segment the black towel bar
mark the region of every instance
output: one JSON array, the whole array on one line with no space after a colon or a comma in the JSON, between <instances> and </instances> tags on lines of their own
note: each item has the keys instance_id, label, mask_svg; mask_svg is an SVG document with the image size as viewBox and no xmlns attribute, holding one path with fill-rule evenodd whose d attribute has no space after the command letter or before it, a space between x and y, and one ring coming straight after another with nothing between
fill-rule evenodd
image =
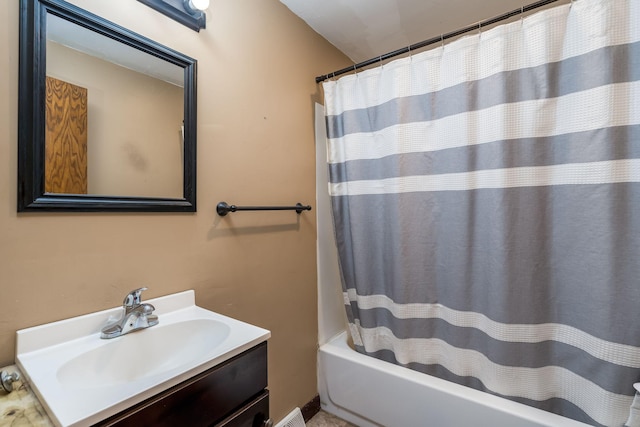
<instances>
[{"instance_id":1,"label":"black towel bar","mask_svg":"<svg viewBox=\"0 0 640 427\"><path fill-rule=\"evenodd\" d=\"M301 214L302 210L310 210L313 208L309 205L303 205L300 203L298 203L294 206L242 206L230 205L225 202L218 203L216 208L218 215L223 216L230 212L243 211L255 211L278 210L295 210L297 214Z\"/></svg>"}]
</instances>

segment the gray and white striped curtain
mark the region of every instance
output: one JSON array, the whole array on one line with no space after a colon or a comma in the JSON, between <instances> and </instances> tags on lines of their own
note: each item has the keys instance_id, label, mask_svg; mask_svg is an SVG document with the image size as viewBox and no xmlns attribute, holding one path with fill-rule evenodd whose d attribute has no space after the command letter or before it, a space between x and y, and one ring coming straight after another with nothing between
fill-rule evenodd
<instances>
[{"instance_id":1,"label":"gray and white striped curtain","mask_svg":"<svg viewBox=\"0 0 640 427\"><path fill-rule=\"evenodd\" d=\"M324 84L329 143L330 190L348 320L355 345L364 353L597 426L621 426L627 422L634 395L633 383L640 381L640 0L578 0L386 65Z\"/></svg>"}]
</instances>

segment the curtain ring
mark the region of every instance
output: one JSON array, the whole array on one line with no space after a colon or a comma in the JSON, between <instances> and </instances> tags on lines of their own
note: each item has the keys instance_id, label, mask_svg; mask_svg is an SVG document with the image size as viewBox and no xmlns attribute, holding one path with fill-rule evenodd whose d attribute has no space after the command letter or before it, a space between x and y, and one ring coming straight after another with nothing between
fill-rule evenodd
<instances>
[{"instance_id":1,"label":"curtain ring","mask_svg":"<svg viewBox=\"0 0 640 427\"><path fill-rule=\"evenodd\" d=\"M524 18L524 6L521 6L521 11L520 18L521 26L523 26Z\"/></svg>"}]
</instances>

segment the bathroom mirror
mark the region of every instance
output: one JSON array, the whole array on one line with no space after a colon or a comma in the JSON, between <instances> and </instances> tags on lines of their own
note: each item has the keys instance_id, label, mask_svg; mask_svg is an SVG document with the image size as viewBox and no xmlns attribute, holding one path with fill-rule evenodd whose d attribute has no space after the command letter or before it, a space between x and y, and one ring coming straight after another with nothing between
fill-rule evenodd
<instances>
[{"instance_id":1,"label":"bathroom mirror","mask_svg":"<svg viewBox=\"0 0 640 427\"><path fill-rule=\"evenodd\" d=\"M158 212L175 211L196 212L196 60L61 0L20 0L19 126L18 131L18 212L32 211L135 211Z\"/></svg>"}]
</instances>

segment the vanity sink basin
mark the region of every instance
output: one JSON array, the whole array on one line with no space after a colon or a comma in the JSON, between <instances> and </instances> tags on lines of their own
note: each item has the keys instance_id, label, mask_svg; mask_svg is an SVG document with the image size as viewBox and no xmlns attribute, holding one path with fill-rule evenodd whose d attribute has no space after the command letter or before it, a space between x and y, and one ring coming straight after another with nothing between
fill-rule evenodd
<instances>
[{"instance_id":1,"label":"vanity sink basin","mask_svg":"<svg viewBox=\"0 0 640 427\"><path fill-rule=\"evenodd\" d=\"M192 363L224 341L229 335L230 327L222 322L210 319L196 319L166 325L160 324L151 328L108 340L105 344L82 353L62 365L57 372L57 379L62 386L74 388L86 388L109 387L164 373Z\"/></svg>"},{"instance_id":2,"label":"vanity sink basin","mask_svg":"<svg viewBox=\"0 0 640 427\"><path fill-rule=\"evenodd\" d=\"M22 330L17 332L17 349L16 362L53 422L59 426L90 426L232 358L269 338L269 331L196 306L194 291L188 291L146 301L155 306L160 324L111 339L100 339L100 331L110 318L117 316L121 308L117 308Z\"/></svg>"}]
</instances>

